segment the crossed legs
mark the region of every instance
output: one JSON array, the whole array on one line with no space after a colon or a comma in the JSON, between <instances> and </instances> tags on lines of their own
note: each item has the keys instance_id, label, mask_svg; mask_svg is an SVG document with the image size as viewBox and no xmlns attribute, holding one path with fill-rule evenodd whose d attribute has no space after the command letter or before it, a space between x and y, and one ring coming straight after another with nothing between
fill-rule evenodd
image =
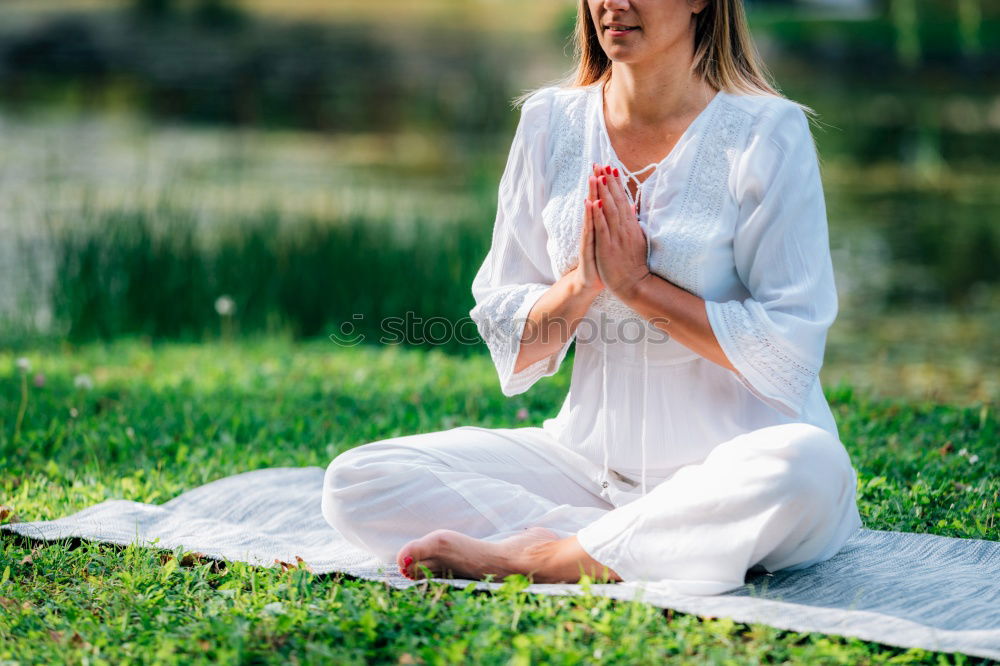
<instances>
[{"instance_id":1,"label":"crossed legs","mask_svg":"<svg viewBox=\"0 0 1000 666\"><path fill-rule=\"evenodd\" d=\"M583 572L598 580L669 580L691 594L714 594L740 586L747 570L758 563L772 571L806 565L831 557L861 523L854 503L855 479L848 456L834 436L814 426L795 423L760 429L720 444L701 463L684 467L636 500L616 508L599 496L595 481L569 473L551 462L552 450L537 439L548 436L538 428L494 429L464 427L373 442L342 453L328 467L323 499L323 516L350 541L399 566L408 577L421 578L425 566L433 575L480 579L491 573L499 578L514 573L530 574L535 582L577 582Z\"/></svg>"}]
</instances>

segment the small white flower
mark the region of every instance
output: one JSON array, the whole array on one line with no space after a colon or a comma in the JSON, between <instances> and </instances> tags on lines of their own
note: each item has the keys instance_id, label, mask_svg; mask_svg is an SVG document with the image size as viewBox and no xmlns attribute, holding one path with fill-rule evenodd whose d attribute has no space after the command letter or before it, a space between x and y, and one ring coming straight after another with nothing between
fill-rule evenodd
<instances>
[{"instance_id":1,"label":"small white flower","mask_svg":"<svg viewBox=\"0 0 1000 666\"><path fill-rule=\"evenodd\" d=\"M217 298L214 305L217 313L221 316L229 316L233 315L236 309L235 301L229 295L222 295Z\"/></svg>"},{"instance_id":2,"label":"small white flower","mask_svg":"<svg viewBox=\"0 0 1000 666\"><path fill-rule=\"evenodd\" d=\"M968 454L968 450L965 448L963 448L958 451L958 455L961 456L965 456Z\"/></svg>"},{"instance_id":3,"label":"small white flower","mask_svg":"<svg viewBox=\"0 0 1000 666\"><path fill-rule=\"evenodd\" d=\"M975 464L979 460L979 456L975 454L973 454L968 458L968 462L971 464Z\"/></svg>"},{"instance_id":4,"label":"small white flower","mask_svg":"<svg viewBox=\"0 0 1000 666\"><path fill-rule=\"evenodd\" d=\"M135 438L135 433L134 429L130 426L128 427L127 427L125 432L127 437L132 440L136 439Z\"/></svg>"},{"instance_id":5,"label":"small white flower","mask_svg":"<svg viewBox=\"0 0 1000 666\"><path fill-rule=\"evenodd\" d=\"M94 384L92 379L89 375L85 374L77 374L74 379L74 387L78 389L89 390L93 388Z\"/></svg>"},{"instance_id":6,"label":"small white flower","mask_svg":"<svg viewBox=\"0 0 1000 666\"><path fill-rule=\"evenodd\" d=\"M31 365L30 360L26 357L21 357L16 360L16 366L17 370L23 373L26 373L30 371Z\"/></svg>"},{"instance_id":7,"label":"small white flower","mask_svg":"<svg viewBox=\"0 0 1000 666\"><path fill-rule=\"evenodd\" d=\"M75 407L71 407L69 411L70 417L75 419L79 416L79 412L78 411Z\"/></svg>"},{"instance_id":8,"label":"small white flower","mask_svg":"<svg viewBox=\"0 0 1000 666\"><path fill-rule=\"evenodd\" d=\"M275 601L267 604L262 608L263 613L267 614L276 615L284 614L285 611L283 603L279 601Z\"/></svg>"}]
</instances>

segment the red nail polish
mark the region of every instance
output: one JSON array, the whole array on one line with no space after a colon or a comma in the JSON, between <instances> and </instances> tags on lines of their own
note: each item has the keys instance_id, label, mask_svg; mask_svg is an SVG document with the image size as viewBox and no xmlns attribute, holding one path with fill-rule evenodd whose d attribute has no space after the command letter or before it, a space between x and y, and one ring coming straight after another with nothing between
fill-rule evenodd
<instances>
[{"instance_id":1,"label":"red nail polish","mask_svg":"<svg viewBox=\"0 0 1000 666\"><path fill-rule=\"evenodd\" d=\"M603 204L602 200L598 199L596 203L597 207L602 209L603 208Z\"/></svg>"},{"instance_id":2,"label":"red nail polish","mask_svg":"<svg viewBox=\"0 0 1000 666\"><path fill-rule=\"evenodd\" d=\"M601 183L605 185L607 184L607 177L605 176L601 176Z\"/></svg>"},{"instance_id":3,"label":"red nail polish","mask_svg":"<svg viewBox=\"0 0 1000 666\"><path fill-rule=\"evenodd\" d=\"M612 169L610 165L607 165L605 168L605 173L609 175L612 173Z\"/></svg>"},{"instance_id":4,"label":"red nail polish","mask_svg":"<svg viewBox=\"0 0 1000 666\"><path fill-rule=\"evenodd\" d=\"M617 177L619 176L619 170L616 168L614 168L613 171L613 175Z\"/></svg>"}]
</instances>

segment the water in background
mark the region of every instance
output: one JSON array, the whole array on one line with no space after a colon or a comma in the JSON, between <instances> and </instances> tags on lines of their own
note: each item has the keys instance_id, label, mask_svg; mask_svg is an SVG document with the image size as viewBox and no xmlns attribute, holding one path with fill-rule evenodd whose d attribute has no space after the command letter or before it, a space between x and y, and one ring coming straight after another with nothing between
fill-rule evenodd
<instances>
[{"instance_id":1,"label":"water in background","mask_svg":"<svg viewBox=\"0 0 1000 666\"><path fill-rule=\"evenodd\" d=\"M497 186L516 116L507 103L513 95L560 75L570 63L563 48L570 11L545 17L543 30L511 32L488 16L471 16L444 41L415 24L401 33L391 18L349 31L325 18L304 23L292 13L277 22L223 3L136 2L126 6L90 2L86 11L32 11L27 3L11 3L0 26L0 253L0 335L7 345L38 345L43 339L79 341L127 335L196 340L228 334L285 333L313 338L336 332L347 321L375 341L383 318L405 315L463 320L472 304L469 284L489 244ZM1000 101L997 16L976 2L912 6L904 0L833 15L782 4L754 4L752 16L759 44L784 93L820 112L815 132L819 145L842 312L831 334L825 378L871 390L951 400L995 400L998 308ZM483 351L481 345L450 339L449 352Z\"/></svg>"}]
</instances>

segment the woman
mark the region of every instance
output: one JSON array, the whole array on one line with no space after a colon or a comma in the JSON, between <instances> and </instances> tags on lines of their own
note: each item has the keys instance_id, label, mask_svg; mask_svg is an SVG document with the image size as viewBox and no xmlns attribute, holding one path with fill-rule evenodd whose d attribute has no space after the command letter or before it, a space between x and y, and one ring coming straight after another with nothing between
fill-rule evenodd
<instances>
[{"instance_id":1,"label":"woman","mask_svg":"<svg viewBox=\"0 0 1000 666\"><path fill-rule=\"evenodd\" d=\"M818 381L828 328L836 317L837 305L817 155L804 109L767 85L749 35L741 0L580 0L577 37L579 62L572 85L548 86L532 93L524 104L503 177L491 249L472 286L476 304L471 314L491 352L505 396L516 395L558 370L571 342L577 342L570 390L559 413L536 427L490 429L467 426L369 443L339 455L327 469L323 514L347 539L397 564L406 576L451 575L473 579L523 572L538 582L576 582L583 575L617 581L654 581L691 594L716 594L742 586L747 572L802 568L832 557L861 524L855 501L856 475Z\"/></svg>"}]
</instances>

